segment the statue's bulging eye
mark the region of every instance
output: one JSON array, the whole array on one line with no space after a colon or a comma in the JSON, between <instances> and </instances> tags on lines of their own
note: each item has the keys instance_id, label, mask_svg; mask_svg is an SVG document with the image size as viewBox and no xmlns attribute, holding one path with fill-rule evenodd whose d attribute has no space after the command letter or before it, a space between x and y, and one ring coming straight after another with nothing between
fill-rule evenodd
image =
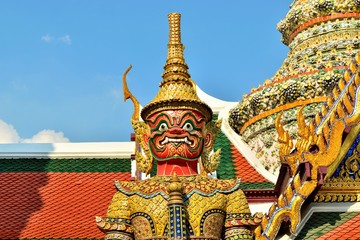
<instances>
[{"instance_id":1,"label":"statue's bulging eye","mask_svg":"<svg viewBox=\"0 0 360 240\"><path fill-rule=\"evenodd\" d=\"M168 131L168 127L166 123L162 123L159 127L158 130L162 132L166 131L167 129Z\"/></svg>"},{"instance_id":2,"label":"statue's bulging eye","mask_svg":"<svg viewBox=\"0 0 360 240\"><path fill-rule=\"evenodd\" d=\"M194 129L192 124L190 123L185 123L185 125L183 127L184 130L188 131L192 131Z\"/></svg>"}]
</instances>

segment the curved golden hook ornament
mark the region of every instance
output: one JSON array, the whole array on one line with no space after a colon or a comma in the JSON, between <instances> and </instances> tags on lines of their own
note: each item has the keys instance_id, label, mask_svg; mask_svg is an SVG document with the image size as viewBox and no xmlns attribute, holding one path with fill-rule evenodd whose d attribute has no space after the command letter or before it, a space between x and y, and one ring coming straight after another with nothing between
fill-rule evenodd
<instances>
[{"instance_id":1,"label":"curved golden hook ornament","mask_svg":"<svg viewBox=\"0 0 360 240\"><path fill-rule=\"evenodd\" d=\"M283 163L285 160L284 156L290 154L291 151L293 147L293 142L288 131L285 130L283 124L282 125L281 120L283 113L284 112L280 112L277 116L275 122L275 127L277 131L278 135L278 141L281 145L280 146L279 152L280 150L280 158Z\"/></svg>"},{"instance_id":2,"label":"curved golden hook ornament","mask_svg":"<svg viewBox=\"0 0 360 240\"><path fill-rule=\"evenodd\" d=\"M278 141L281 143L286 143L287 141L287 135L282 123L281 124L281 120L283 113L284 112L279 112L275 120L275 127L277 131L278 135Z\"/></svg>"},{"instance_id":3,"label":"curved golden hook ornament","mask_svg":"<svg viewBox=\"0 0 360 240\"><path fill-rule=\"evenodd\" d=\"M301 109L298 110L296 118L297 118L298 128L298 136L302 137L303 138L308 138L309 136L309 130L307 125L305 121L305 116L303 114L303 110L305 106L305 105L299 108Z\"/></svg>"},{"instance_id":4,"label":"curved golden hook ornament","mask_svg":"<svg viewBox=\"0 0 360 240\"><path fill-rule=\"evenodd\" d=\"M132 116L131 121L135 134L136 141L140 146L143 150L145 156L143 156L141 152L140 153L136 147L135 152L135 159L139 170L147 175L149 174L152 168L153 164L153 159L150 150L144 140L142 136L149 132L149 127L143 122L139 120L140 105L137 99L133 95L130 91L127 85L127 81L126 77L128 73L132 68L131 64L124 73L123 76L123 81L124 101L130 99L133 103L134 107L134 111Z\"/></svg>"},{"instance_id":5,"label":"curved golden hook ornament","mask_svg":"<svg viewBox=\"0 0 360 240\"><path fill-rule=\"evenodd\" d=\"M130 65L124 73L123 76L123 85L124 97L124 101L125 101L130 98L133 103L134 107L134 111L132 116L132 120L139 120L140 105L138 101L133 95L130 91L127 85L127 81L126 77L129 71L132 69L132 65Z\"/></svg>"}]
</instances>

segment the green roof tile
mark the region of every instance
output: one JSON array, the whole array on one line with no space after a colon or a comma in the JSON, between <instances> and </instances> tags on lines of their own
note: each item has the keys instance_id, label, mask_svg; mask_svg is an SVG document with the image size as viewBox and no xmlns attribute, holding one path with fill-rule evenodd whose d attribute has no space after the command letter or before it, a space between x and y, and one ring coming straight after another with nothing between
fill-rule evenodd
<instances>
[{"instance_id":1,"label":"green roof tile","mask_svg":"<svg viewBox=\"0 0 360 240\"><path fill-rule=\"evenodd\" d=\"M0 159L0 172L131 172L131 163L130 159Z\"/></svg>"},{"instance_id":2,"label":"green roof tile","mask_svg":"<svg viewBox=\"0 0 360 240\"><path fill-rule=\"evenodd\" d=\"M274 184L270 182L242 182L240 185L242 189L274 189Z\"/></svg>"},{"instance_id":3,"label":"green roof tile","mask_svg":"<svg viewBox=\"0 0 360 240\"><path fill-rule=\"evenodd\" d=\"M323 235L336 228L350 219L359 214L360 213L354 212L341 212L343 213L335 212L316 212L312 214L312 215L296 238L298 240L302 239L311 240L315 239Z\"/></svg>"},{"instance_id":4,"label":"green roof tile","mask_svg":"<svg viewBox=\"0 0 360 240\"><path fill-rule=\"evenodd\" d=\"M219 149L221 149L221 158L219 167L217 170L217 174L219 179L232 179L236 178L235 168L234 166L233 159L231 151L231 147L230 142L224 133L220 132L216 140L215 145L215 151Z\"/></svg>"}]
</instances>

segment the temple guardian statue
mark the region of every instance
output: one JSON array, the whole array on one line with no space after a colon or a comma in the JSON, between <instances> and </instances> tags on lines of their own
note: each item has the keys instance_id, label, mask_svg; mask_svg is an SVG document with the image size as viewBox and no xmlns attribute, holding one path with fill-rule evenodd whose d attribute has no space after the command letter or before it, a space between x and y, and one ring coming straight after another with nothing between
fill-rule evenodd
<instances>
[{"instance_id":1,"label":"temple guardian statue","mask_svg":"<svg viewBox=\"0 0 360 240\"><path fill-rule=\"evenodd\" d=\"M167 61L164 67L163 80L160 84L160 90L154 99L140 111L139 103L126 86L126 76L128 69L124 75L124 85L125 99L129 98L134 102L135 109L132 119L132 123L136 136L136 140L143 150L136 152L137 168L144 173L148 174L152 171L154 160L157 165L157 175L148 179L129 182L115 181L117 190L108 208L106 218L96 217L97 224L106 235L106 239L127 239L131 240L160 239L251 239L253 234L250 222L252 218L246 198L240 187L240 180L220 180L208 177L208 173L214 172L219 164L220 160L220 149L212 154L215 139L220 129L221 120L212 120L213 114L211 108L200 100L196 92L196 86L190 77L183 53L184 47L181 42L180 31L180 14L174 13L168 15L170 27Z\"/></svg>"}]
</instances>

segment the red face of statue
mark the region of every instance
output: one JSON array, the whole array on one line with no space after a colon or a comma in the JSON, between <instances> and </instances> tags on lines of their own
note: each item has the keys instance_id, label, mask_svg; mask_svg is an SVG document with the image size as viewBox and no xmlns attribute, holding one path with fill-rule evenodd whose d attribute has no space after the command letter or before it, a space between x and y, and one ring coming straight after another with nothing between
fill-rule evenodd
<instances>
[{"instance_id":1,"label":"red face of statue","mask_svg":"<svg viewBox=\"0 0 360 240\"><path fill-rule=\"evenodd\" d=\"M204 146L208 143L210 136L204 134L205 118L201 113L193 110L167 110L155 113L148 118L147 122L150 127L151 131L150 135L148 137L148 143L154 157L158 161L164 161L174 159L179 159L189 161L196 161L201 156Z\"/></svg>"}]
</instances>

